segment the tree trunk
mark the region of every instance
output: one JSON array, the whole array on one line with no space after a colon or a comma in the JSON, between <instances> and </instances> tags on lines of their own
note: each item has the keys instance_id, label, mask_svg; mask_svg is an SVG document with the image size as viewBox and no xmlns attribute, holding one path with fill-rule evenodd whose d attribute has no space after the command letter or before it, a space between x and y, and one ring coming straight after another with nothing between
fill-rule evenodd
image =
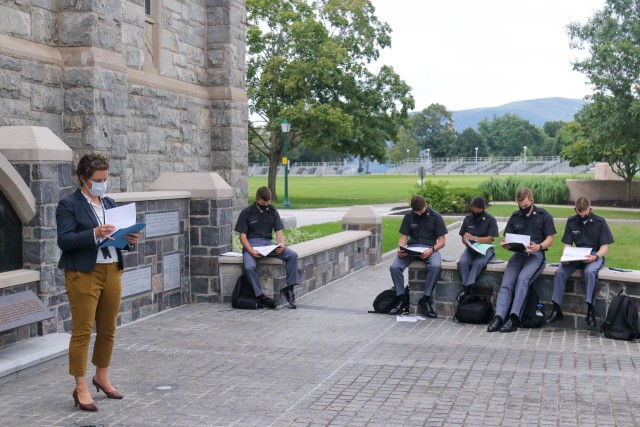
<instances>
[{"instance_id":1,"label":"tree trunk","mask_svg":"<svg viewBox=\"0 0 640 427\"><path fill-rule=\"evenodd\" d=\"M631 201L632 192L632 188L633 176L629 176L631 177L625 177L626 185L626 200L627 202Z\"/></svg>"},{"instance_id":2,"label":"tree trunk","mask_svg":"<svg viewBox=\"0 0 640 427\"><path fill-rule=\"evenodd\" d=\"M272 200L277 202L278 198L276 191L276 181L278 169L278 163L279 159L273 155L269 160L268 181L268 187L272 194Z\"/></svg>"}]
</instances>

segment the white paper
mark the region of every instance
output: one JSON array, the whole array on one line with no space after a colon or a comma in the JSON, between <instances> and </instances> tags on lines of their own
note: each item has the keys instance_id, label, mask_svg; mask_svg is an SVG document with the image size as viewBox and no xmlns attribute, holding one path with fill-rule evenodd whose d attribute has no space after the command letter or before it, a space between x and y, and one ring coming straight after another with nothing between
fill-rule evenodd
<instances>
[{"instance_id":1,"label":"white paper","mask_svg":"<svg viewBox=\"0 0 640 427\"><path fill-rule=\"evenodd\" d=\"M429 246L404 246L400 245L399 247L404 251L409 253L416 254L421 254L425 251L433 248Z\"/></svg>"},{"instance_id":2,"label":"white paper","mask_svg":"<svg viewBox=\"0 0 640 427\"><path fill-rule=\"evenodd\" d=\"M530 236L528 235L522 235L518 234L506 233L505 236L505 240L506 244L515 243L520 243L527 247L530 245Z\"/></svg>"},{"instance_id":3,"label":"white paper","mask_svg":"<svg viewBox=\"0 0 640 427\"><path fill-rule=\"evenodd\" d=\"M422 320L424 319L420 316L412 315L398 315L400 316L396 316L397 323L398 322L417 322Z\"/></svg>"},{"instance_id":4,"label":"white paper","mask_svg":"<svg viewBox=\"0 0 640 427\"><path fill-rule=\"evenodd\" d=\"M131 203L129 204L105 210L106 224L114 225L116 230L129 227L136 224L136 203Z\"/></svg>"},{"instance_id":5,"label":"white paper","mask_svg":"<svg viewBox=\"0 0 640 427\"><path fill-rule=\"evenodd\" d=\"M276 248L283 246L279 244L276 245L260 246L253 247L253 249L259 252L262 256L266 256L273 252Z\"/></svg>"},{"instance_id":6,"label":"white paper","mask_svg":"<svg viewBox=\"0 0 640 427\"><path fill-rule=\"evenodd\" d=\"M243 256L241 252L226 252L222 254L220 255L222 256L241 257Z\"/></svg>"},{"instance_id":7,"label":"white paper","mask_svg":"<svg viewBox=\"0 0 640 427\"><path fill-rule=\"evenodd\" d=\"M470 249L483 255L486 255L487 250L495 245L475 242L471 242L470 240L465 238L465 240L469 246Z\"/></svg>"},{"instance_id":8,"label":"white paper","mask_svg":"<svg viewBox=\"0 0 640 427\"><path fill-rule=\"evenodd\" d=\"M561 262L574 261L585 261L586 257L591 256L592 248L567 247L565 247L562 255L560 260Z\"/></svg>"}]
</instances>

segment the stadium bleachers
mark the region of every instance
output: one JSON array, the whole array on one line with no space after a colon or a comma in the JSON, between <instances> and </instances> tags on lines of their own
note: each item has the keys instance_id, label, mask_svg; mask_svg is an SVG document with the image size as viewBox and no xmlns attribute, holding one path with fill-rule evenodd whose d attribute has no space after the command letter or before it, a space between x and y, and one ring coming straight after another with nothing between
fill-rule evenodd
<instances>
[{"instance_id":1,"label":"stadium bleachers","mask_svg":"<svg viewBox=\"0 0 640 427\"><path fill-rule=\"evenodd\" d=\"M594 165L571 167L568 162L559 157L549 156L529 156L525 159L521 157L500 157L494 158L484 157L480 158L470 157L435 158L418 158L406 159L388 168L383 174L419 174L420 167L424 167L426 175L461 175L470 174L487 175L548 174L577 174L594 172ZM354 175L358 173L358 163L322 162L301 162L290 164L289 176L327 176ZM249 176L266 176L268 172L268 164L254 164L249 166ZM284 175L284 167L278 166L278 175Z\"/></svg>"}]
</instances>

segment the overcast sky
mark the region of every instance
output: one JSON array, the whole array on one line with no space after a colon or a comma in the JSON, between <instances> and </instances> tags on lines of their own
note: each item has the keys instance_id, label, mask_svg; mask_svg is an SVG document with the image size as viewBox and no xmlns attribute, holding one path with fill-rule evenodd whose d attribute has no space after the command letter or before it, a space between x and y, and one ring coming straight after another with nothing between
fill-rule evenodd
<instances>
[{"instance_id":1,"label":"overcast sky","mask_svg":"<svg viewBox=\"0 0 640 427\"><path fill-rule=\"evenodd\" d=\"M418 111L433 103L443 104L450 112L464 109L496 106L515 101L551 97L582 98L591 92L584 75L573 71L571 63L580 53L569 49L566 27L569 22L577 21L583 23L605 4L604 0L371 0L381 21L386 21L392 28L392 47L384 50L378 63L390 65L411 87ZM377 70L378 64L371 68Z\"/></svg>"}]
</instances>

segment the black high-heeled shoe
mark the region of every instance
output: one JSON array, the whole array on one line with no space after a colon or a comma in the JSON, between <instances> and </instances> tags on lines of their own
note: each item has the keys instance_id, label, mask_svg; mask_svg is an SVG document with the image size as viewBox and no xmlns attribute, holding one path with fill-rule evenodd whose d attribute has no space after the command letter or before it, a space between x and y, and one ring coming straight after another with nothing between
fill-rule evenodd
<instances>
[{"instance_id":1,"label":"black high-heeled shoe","mask_svg":"<svg viewBox=\"0 0 640 427\"><path fill-rule=\"evenodd\" d=\"M93 401L89 404L84 404L80 402L78 396L77 389L74 389L72 395L75 404L74 407L78 407L79 406L81 410L85 411L89 411L94 412L99 410Z\"/></svg>"},{"instance_id":2,"label":"black high-heeled shoe","mask_svg":"<svg viewBox=\"0 0 640 427\"><path fill-rule=\"evenodd\" d=\"M96 388L97 392L103 391L108 398L113 399L122 399L123 395L118 392L117 389L115 391L111 392L106 391L95 379L95 377L92 378L92 383Z\"/></svg>"}]
</instances>

